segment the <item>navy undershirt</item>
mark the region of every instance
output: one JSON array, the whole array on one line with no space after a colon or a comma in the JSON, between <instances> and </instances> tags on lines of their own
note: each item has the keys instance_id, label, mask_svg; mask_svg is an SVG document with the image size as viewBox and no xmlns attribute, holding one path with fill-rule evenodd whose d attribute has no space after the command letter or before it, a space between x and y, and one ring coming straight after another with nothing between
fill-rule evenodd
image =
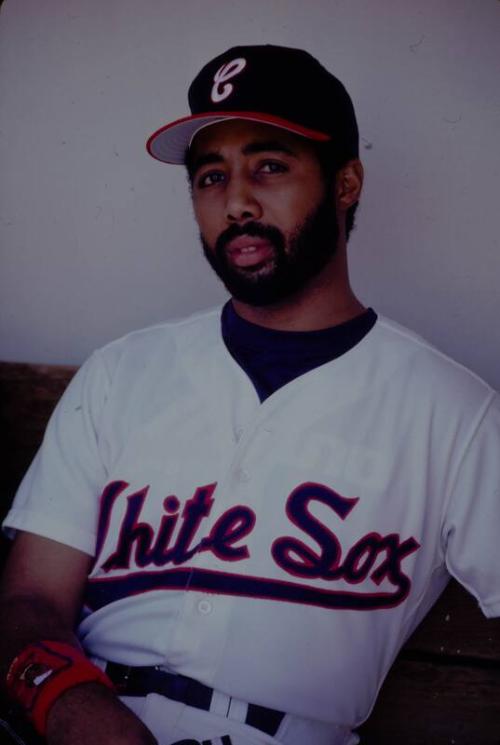
<instances>
[{"instance_id":1,"label":"navy undershirt","mask_svg":"<svg viewBox=\"0 0 500 745\"><path fill-rule=\"evenodd\" d=\"M261 402L277 390L297 377L344 354L356 345L373 328L378 316L371 307L358 316L344 323L325 329L310 331L282 331L270 329L249 322L238 316L230 300L222 310L221 323L222 335L229 352L250 378L256 390Z\"/></svg>"}]
</instances>

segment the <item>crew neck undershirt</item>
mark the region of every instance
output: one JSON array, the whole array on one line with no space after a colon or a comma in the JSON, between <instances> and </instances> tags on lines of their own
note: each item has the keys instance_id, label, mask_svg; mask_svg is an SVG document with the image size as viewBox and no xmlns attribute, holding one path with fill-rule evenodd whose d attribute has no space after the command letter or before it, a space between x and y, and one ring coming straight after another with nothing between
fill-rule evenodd
<instances>
[{"instance_id":1,"label":"crew neck undershirt","mask_svg":"<svg viewBox=\"0 0 500 745\"><path fill-rule=\"evenodd\" d=\"M285 331L270 329L254 324L240 317L229 300L223 308L221 318L222 337L230 354L248 375L254 386L261 402L287 383L317 367L340 357L361 341L373 327L377 319L377 315L371 307L351 320L329 328L311 331Z\"/></svg>"}]
</instances>

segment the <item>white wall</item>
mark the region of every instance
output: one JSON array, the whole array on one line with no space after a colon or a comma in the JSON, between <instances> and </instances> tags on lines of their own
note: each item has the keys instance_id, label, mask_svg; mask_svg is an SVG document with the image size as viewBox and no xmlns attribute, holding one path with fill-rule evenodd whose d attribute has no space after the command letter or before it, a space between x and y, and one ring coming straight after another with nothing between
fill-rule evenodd
<instances>
[{"instance_id":1,"label":"white wall","mask_svg":"<svg viewBox=\"0 0 500 745\"><path fill-rule=\"evenodd\" d=\"M1 234L0 357L7 360L80 363L92 349L125 332L219 302L225 295L200 255L183 169L155 162L144 153L144 138L162 123L187 113L186 92L189 82L208 59L237 43L277 43L307 48L344 81L356 102L367 181L357 229L350 243L353 284L364 301L418 331L500 389L500 291L499 210L500 149L500 2L493 0L140 0L6 0L0 14L0 228Z\"/></svg>"}]
</instances>

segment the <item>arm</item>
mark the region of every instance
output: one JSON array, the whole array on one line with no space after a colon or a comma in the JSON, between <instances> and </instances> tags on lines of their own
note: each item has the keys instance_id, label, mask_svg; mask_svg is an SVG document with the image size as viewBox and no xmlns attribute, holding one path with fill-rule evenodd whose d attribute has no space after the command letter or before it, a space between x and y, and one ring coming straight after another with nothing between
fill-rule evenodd
<instances>
[{"instance_id":1,"label":"arm","mask_svg":"<svg viewBox=\"0 0 500 745\"><path fill-rule=\"evenodd\" d=\"M52 540L28 533L20 533L16 538L9 557L0 588L0 679L4 685L8 668L15 656L30 643L47 639L69 643L79 649L79 644L73 631L81 605L83 591L92 560L87 554ZM138 718L123 704L113 692L99 683L84 683L64 692L56 701L50 710L47 722L47 745L155 745L155 739Z\"/></svg>"}]
</instances>

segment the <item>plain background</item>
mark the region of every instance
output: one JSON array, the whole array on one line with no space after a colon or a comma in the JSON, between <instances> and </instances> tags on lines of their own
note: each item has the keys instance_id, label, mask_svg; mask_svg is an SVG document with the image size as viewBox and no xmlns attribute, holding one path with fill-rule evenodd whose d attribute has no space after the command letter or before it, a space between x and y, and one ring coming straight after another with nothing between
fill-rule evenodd
<instances>
[{"instance_id":1,"label":"plain background","mask_svg":"<svg viewBox=\"0 0 500 745\"><path fill-rule=\"evenodd\" d=\"M365 189L350 247L352 284L363 302L418 332L500 389L500 254L499 247L500 175L500 0L175 0L5 0L0 13L0 233L1 244L0 356L3 360L79 364L95 348L131 330L222 302L226 295L201 255L183 168L160 164L145 154L144 139L165 122L187 114L186 91L190 81L207 60L237 43L276 43L308 49L346 84L356 105L361 135L361 155L366 171Z\"/></svg>"}]
</instances>

